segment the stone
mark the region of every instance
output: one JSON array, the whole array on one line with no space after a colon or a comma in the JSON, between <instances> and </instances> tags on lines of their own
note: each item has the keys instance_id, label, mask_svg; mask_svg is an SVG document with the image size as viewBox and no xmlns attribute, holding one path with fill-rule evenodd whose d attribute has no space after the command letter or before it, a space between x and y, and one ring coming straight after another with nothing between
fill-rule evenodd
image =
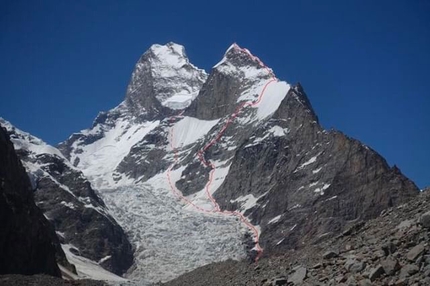
<instances>
[{"instance_id":1,"label":"stone","mask_svg":"<svg viewBox=\"0 0 430 286\"><path fill-rule=\"evenodd\" d=\"M395 286L403 286L407 285L408 281L407 283L407 279L403 278L398 279L395 283Z\"/></svg>"},{"instance_id":2,"label":"stone","mask_svg":"<svg viewBox=\"0 0 430 286\"><path fill-rule=\"evenodd\" d=\"M348 277L345 275L341 275L343 276L339 276L335 278L335 281L338 283L342 283L347 281Z\"/></svg>"},{"instance_id":3,"label":"stone","mask_svg":"<svg viewBox=\"0 0 430 286\"><path fill-rule=\"evenodd\" d=\"M346 261L344 266L346 270L351 272L353 273L357 273L361 271L365 268L365 263L361 261L359 261L354 258L351 258Z\"/></svg>"},{"instance_id":4,"label":"stone","mask_svg":"<svg viewBox=\"0 0 430 286\"><path fill-rule=\"evenodd\" d=\"M298 285L304 281L306 279L307 275L307 269L304 267L300 267L296 269L296 270L289 278L288 276L288 281L289 283L293 283L293 285Z\"/></svg>"},{"instance_id":5,"label":"stone","mask_svg":"<svg viewBox=\"0 0 430 286\"><path fill-rule=\"evenodd\" d=\"M417 257L422 254L425 248L424 249L424 245L420 244L418 244L409 251L407 255L407 259L410 261L416 261Z\"/></svg>"},{"instance_id":6,"label":"stone","mask_svg":"<svg viewBox=\"0 0 430 286\"><path fill-rule=\"evenodd\" d=\"M410 276L416 274L419 270L418 266L411 264L407 264L402 267L400 271L400 278L405 278Z\"/></svg>"},{"instance_id":7,"label":"stone","mask_svg":"<svg viewBox=\"0 0 430 286\"><path fill-rule=\"evenodd\" d=\"M288 280L287 279L286 277L279 277L281 278L276 278L274 281L274 285L286 285Z\"/></svg>"},{"instance_id":8,"label":"stone","mask_svg":"<svg viewBox=\"0 0 430 286\"><path fill-rule=\"evenodd\" d=\"M390 242L387 242L389 243L383 245L381 248L383 251L385 255L386 256L387 256L396 252L396 248L397 249L394 243Z\"/></svg>"},{"instance_id":9,"label":"stone","mask_svg":"<svg viewBox=\"0 0 430 286\"><path fill-rule=\"evenodd\" d=\"M328 251L324 253L323 256L324 259L330 259L338 257L338 253L333 251Z\"/></svg>"},{"instance_id":10,"label":"stone","mask_svg":"<svg viewBox=\"0 0 430 286\"><path fill-rule=\"evenodd\" d=\"M396 228L400 230L402 230L410 228L414 223L414 221L412 220L404 220L406 221L402 221Z\"/></svg>"},{"instance_id":11,"label":"stone","mask_svg":"<svg viewBox=\"0 0 430 286\"><path fill-rule=\"evenodd\" d=\"M430 228L430 211L428 212L427 212L421 215L420 219L420 223L421 223L423 227L428 228Z\"/></svg>"},{"instance_id":12,"label":"stone","mask_svg":"<svg viewBox=\"0 0 430 286\"><path fill-rule=\"evenodd\" d=\"M372 281L376 280L384 274L384 270L382 266L380 265L378 265L378 266L372 269L371 270L369 275L369 279Z\"/></svg>"},{"instance_id":13,"label":"stone","mask_svg":"<svg viewBox=\"0 0 430 286\"><path fill-rule=\"evenodd\" d=\"M383 250L379 250L375 252L374 253L373 258L374 260L385 257L386 255L384 251Z\"/></svg>"},{"instance_id":14,"label":"stone","mask_svg":"<svg viewBox=\"0 0 430 286\"><path fill-rule=\"evenodd\" d=\"M322 263L318 263L312 266L313 269L318 269L322 267L324 265Z\"/></svg>"},{"instance_id":15,"label":"stone","mask_svg":"<svg viewBox=\"0 0 430 286\"><path fill-rule=\"evenodd\" d=\"M352 264L349 270L351 271L349 272L356 273L361 272L366 266L366 264L365 263L361 261L357 261L356 263Z\"/></svg>"},{"instance_id":16,"label":"stone","mask_svg":"<svg viewBox=\"0 0 430 286\"><path fill-rule=\"evenodd\" d=\"M357 284L357 281L354 276L350 276L346 281L345 283L347 284L345 285L352 286Z\"/></svg>"},{"instance_id":17,"label":"stone","mask_svg":"<svg viewBox=\"0 0 430 286\"><path fill-rule=\"evenodd\" d=\"M371 286L372 284L372 282L368 279L364 279L360 281L359 284L361 286Z\"/></svg>"},{"instance_id":18,"label":"stone","mask_svg":"<svg viewBox=\"0 0 430 286\"><path fill-rule=\"evenodd\" d=\"M398 259L396 259L392 257L389 257L381 261L381 266L383 267L384 271L387 275L394 275L395 272L400 269L400 266L397 260Z\"/></svg>"}]
</instances>

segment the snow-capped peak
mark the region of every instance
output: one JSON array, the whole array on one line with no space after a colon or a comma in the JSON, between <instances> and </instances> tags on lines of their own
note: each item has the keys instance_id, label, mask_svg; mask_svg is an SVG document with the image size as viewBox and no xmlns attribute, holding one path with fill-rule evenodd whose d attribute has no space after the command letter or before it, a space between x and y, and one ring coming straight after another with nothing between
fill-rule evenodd
<instances>
[{"instance_id":1,"label":"snow-capped peak","mask_svg":"<svg viewBox=\"0 0 430 286\"><path fill-rule=\"evenodd\" d=\"M186 55L184 46L171 42L165 45L155 44L151 46L147 52L153 55L152 59L160 63L156 63L152 62L152 65L156 66L157 64L172 68L177 69L181 68L184 64L190 64L187 56Z\"/></svg>"},{"instance_id":2,"label":"snow-capped peak","mask_svg":"<svg viewBox=\"0 0 430 286\"><path fill-rule=\"evenodd\" d=\"M185 52L185 48L181 45L170 42L165 45L153 44L142 56L137 63L127 90L126 100L128 105L139 112L144 112L154 108L160 110L160 105L174 109L181 109L187 107L196 96L207 77L206 72L191 64Z\"/></svg>"},{"instance_id":3,"label":"snow-capped peak","mask_svg":"<svg viewBox=\"0 0 430 286\"><path fill-rule=\"evenodd\" d=\"M241 48L237 43L233 43L226 51L222 60L216 64L213 68L223 73L228 74L241 74L246 78L251 79L255 77L262 78L268 78L275 77L272 70L266 66L260 59L252 54L249 50L245 48Z\"/></svg>"}]
</instances>

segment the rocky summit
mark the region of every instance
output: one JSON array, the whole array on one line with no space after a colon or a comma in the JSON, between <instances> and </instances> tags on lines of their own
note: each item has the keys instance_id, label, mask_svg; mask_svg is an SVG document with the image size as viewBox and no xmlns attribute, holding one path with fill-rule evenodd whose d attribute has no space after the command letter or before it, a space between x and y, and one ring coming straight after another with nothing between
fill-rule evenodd
<instances>
[{"instance_id":1,"label":"rocky summit","mask_svg":"<svg viewBox=\"0 0 430 286\"><path fill-rule=\"evenodd\" d=\"M88 129L75 133L55 148L1 119L0 124L6 128L17 153L29 176L37 205L55 229L57 238L69 262L75 265L77 273L62 271L74 279L85 278L143 285L173 280L167 285L351 285L417 283L425 276L428 266L428 225L430 220L425 214L427 197L395 166L391 166L372 148L336 130L325 130L321 125L303 86L278 79L274 71L250 51L235 44L231 45L220 60L208 73L192 64L183 46L173 43L153 45L140 57L133 72L123 101L110 110L100 112Z\"/></svg>"}]
</instances>

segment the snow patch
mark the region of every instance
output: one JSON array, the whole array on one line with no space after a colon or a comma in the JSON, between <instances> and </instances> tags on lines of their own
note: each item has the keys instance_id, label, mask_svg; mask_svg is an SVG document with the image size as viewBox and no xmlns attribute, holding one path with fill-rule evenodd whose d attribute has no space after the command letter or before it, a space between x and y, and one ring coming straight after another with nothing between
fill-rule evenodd
<instances>
[{"instance_id":1,"label":"snow patch","mask_svg":"<svg viewBox=\"0 0 430 286\"><path fill-rule=\"evenodd\" d=\"M77 248L72 245L68 244L61 244L62 248L65 254L68 261L76 266L77 271L79 279L88 279L108 281L123 282L129 281L108 271L103 268L97 263L89 259L73 254L70 250L70 248Z\"/></svg>"},{"instance_id":2,"label":"snow patch","mask_svg":"<svg viewBox=\"0 0 430 286\"><path fill-rule=\"evenodd\" d=\"M63 200L60 204L64 205L69 208L75 210L76 206L72 203L64 201Z\"/></svg>"},{"instance_id":3,"label":"snow patch","mask_svg":"<svg viewBox=\"0 0 430 286\"><path fill-rule=\"evenodd\" d=\"M313 187L317 185L318 185L319 181L315 182L314 182L309 185L309 187Z\"/></svg>"},{"instance_id":4,"label":"snow patch","mask_svg":"<svg viewBox=\"0 0 430 286\"><path fill-rule=\"evenodd\" d=\"M282 216L283 215L279 215L271 219L268 223L269 224L275 223L279 221Z\"/></svg>"},{"instance_id":5,"label":"snow patch","mask_svg":"<svg viewBox=\"0 0 430 286\"><path fill-rule=\"evenodd\" d=\"M233 200L230 200L231 203L239 202L240 203L240 207L238 208L242 214L247 210L252 208L257 205L258 205L257 201L261 198L265 196L268 192L267 192L262 195L258 197L256 197L252 194L244 195L246 196L241 196Z\"/></svg>"},{"instance_id":6,"label":"snow patch","mask_svg":"<svg viewBox=\"0 0 430 286\"><path fill-rule=\"evenodd\" d=\"M275 125L276 126L272 126L269 130L266 131L264 136L255 138L254 139L252 143L246 145L244 148L247 148L258 145L259 144L265 140L265 139L270 138L270 136L276 137L280 137L285 136L288 132L288 128L285 128L285 129L279 126Z\"/></svg>"},{"instance_id":7,"label":"snow patch","mask_svg":"<svg viewBox=\"0 0 430 286\"><path fill-rule=\"evenodd\" d=\"M185 117L182 119L173 126L174 130L174 145L177 149L187 145L194 143L198 140L202 138L219 122L219 119L210 121L205 120L201 120L193 117Z\"/></svg>"},{"instance_id":8,"label":"snow patch","mask_svg":"<svg viewBox=\"0 0 430 286\"><path fill-rule=\"evenodd\" d=\"M312 164L312 163L316 162L317 156L315 156L309 159L309 160L305 162L301 165L297 168L300 169L301 169L308 165Z\"/></svg>"},{"instance_id":9,"label":"snow patch","mask_svg":"<svg viewBox=\"0 0 430 286\"><path fill-rule=\"evenodd\" d=\"M281 240L276 243L276 245L280 245L285 239L286 238L282 238Z\"/></svg>"},{"instance_id":10,"label":"snow patch","mask_svg":"<svg viewBox=\"0 0 430 286\"><path fill-rule=\"evenodd\" d=\"M290 85L285 82L272 82L267 86L263 96L260 102L256 105L257 111L257 116L258 120L263 120L275 113L278 108L290 89Z\"/></svg>"}]
</instances>

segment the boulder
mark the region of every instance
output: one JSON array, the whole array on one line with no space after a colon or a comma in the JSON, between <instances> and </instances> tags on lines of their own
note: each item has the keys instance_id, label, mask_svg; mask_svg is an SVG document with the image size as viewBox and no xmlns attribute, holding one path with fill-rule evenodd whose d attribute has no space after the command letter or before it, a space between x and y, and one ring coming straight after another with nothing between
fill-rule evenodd
<instances>
[{"instance_id":1,"label":"boulder","mask_svg":"<svg viewBox=\"0 0 430 286\"><path fill-rule=\"evenodd\" d=\"M421 223L423 227L428 228L430 228L430 211L428 212L427 212L421 215L420 219L420 223Z\"/></svg>"},{"instance_id":2,"label":"boulder","mask_svg":"<svg viewBox=\"0 0 430 286\"><path fill-rule=\"evenodd\" d=\"M401 268L400 274L400 278L405 278L410 276L416 274L419 270L418 266L411 264L407 264Z\"/></svg>"},{"instance_id":3,"label":"boulder","mask_svg":"<svg viewBox=\"0 0 430 286\"><path fill-rule=\"evenodd\" d=\"M300 267L296 269L292 276L289 277L288 280L289 283L293 283L293 285L298 285L304 281L306 279L307 275L307 269L304 267Z\"/></svg>"},{"instance_id":4,"label":"boulder","mask_svg":"<svg viewBox=\"0 0 430 286\"><path fill-rule=\"evenodd\" d=\"M416 261L417 257L422 254L425 248L424 249L424 245L420 244L418 244L409 251L407 255L407 259L410 261Z\"/></svg>"},{"instance_id":5,"label":"boulder","mask_svg":"<svg viewBox=\"0 0 430 286\"><path fill-rule=\"evenodd\" d=\"M328 251L324 253L323 256L324 259L330 259L338 257L338 253L333 251Z\"/></svg>"},{"instance_id":6,"label":"boulder","mask_svg":"<svg viewBox=\"0 0 430 286\"><path fill-rule=\"evenodd\" d=\"M372 281L376 280L384 274L384 270L382 266L380 265L378 265L378 266L372 269L371 270L369 275L369 279Z\"/></svg>"},{"instance_id":7,"label":"boulder","mask_svg":"<svg viewBox=\"0 0 430 286\"><path fill-rule=\"evenodd\" d=\"M381 261L381 266L383 267L384 271L387 275L394 275L395 272L400 269L400 266L397 260L398 259L396 259L392 257L389 257Z\"/></svg>"}]
</instances>

